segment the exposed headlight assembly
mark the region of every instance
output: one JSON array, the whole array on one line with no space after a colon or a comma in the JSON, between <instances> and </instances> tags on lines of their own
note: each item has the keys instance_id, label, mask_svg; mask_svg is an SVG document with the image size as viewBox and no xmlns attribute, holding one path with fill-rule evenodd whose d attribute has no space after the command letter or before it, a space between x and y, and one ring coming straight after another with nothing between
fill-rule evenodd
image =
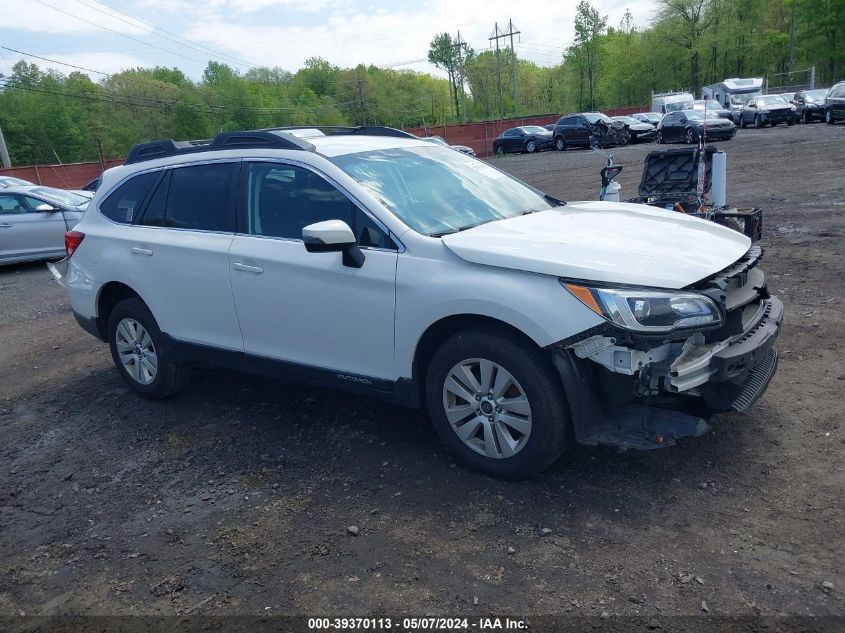
<instances>
[{"instance_id":1,"label":"exposed headlight assembly","mask_svg":"<svg viewBox=\"0 0 845 633\"><path fill-rule=\"evenodd\" d=\"M706 328L718 326L722 323L722 315L716 303L710 298L700 294L687 292L657 291L637 289L590 287L570 283L560 280L564 287L584 305L612 323L629 330L647 333L665 333L683 329Z\"/></svg>"}]
</instances>

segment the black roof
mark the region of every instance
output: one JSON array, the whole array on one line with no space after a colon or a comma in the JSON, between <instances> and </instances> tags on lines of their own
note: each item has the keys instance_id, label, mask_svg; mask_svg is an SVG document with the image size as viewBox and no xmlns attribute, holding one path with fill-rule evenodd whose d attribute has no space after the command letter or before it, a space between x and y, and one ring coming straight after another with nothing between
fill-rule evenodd
<instances>
[{"instance_id":1,"label":"black roof","mask_svg":"<svg viewBox=\"0 0 845 633\"><path fill-rule=\"evenodd\" d=\"M256 130L221 132L212 140L202 140L176 141L172 139L162 139L135 145L129 152L124 164L131 164L171 156L229 149L256 148L272 148L311 151L315 148L306 138L302 138L292 133L297 130L314 129L328 135L351 135L384 136L416 138L413 134L397 129L383 126L291 126Z\"/></svg>"}]
</instances>

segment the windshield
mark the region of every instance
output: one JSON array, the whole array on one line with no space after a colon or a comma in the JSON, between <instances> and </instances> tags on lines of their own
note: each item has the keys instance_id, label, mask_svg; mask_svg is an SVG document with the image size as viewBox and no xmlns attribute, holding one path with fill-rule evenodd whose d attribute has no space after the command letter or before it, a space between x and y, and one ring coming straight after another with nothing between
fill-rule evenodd
<instances>
[{"instance_id":1,"label":"windshield","mask_svg":"<svg viewBox=\"0 0 845 633\"><path fill-rule=\"evenodd\" d=\"M689 110L684 113L688 120L704 120L705 118L703 110Z\"/></svg>"},{"instance_id":2,"label":"windshield","mask_svg":"<svg viewBox=\"0 0 845 633\"><path fill-rule=\"evenodd\" d=\"M828 91L824 89L819 90L813 90L805 92L805 100L809 102L815 102L813 103L823 102L826 96Z\"/></svg>"},{"instance_id":3,"label":"windshield","mask_svg":"<svg viewBox=\"0 0 845 633\"><path fill-rule=\"evenodd\" d=\"M445 146L449 146L448 145L441 137L437 136L432 136L430 137L426 137L425 140L434 143Z\"/></svg>"},{"instance_id":4,"label":"windshield","mask_svg":"<svg viewBox=\"0 0 845 633\"><path fill-rule=\"evenodd\" d=\"M731 95L730 100L731 104L741 106L745 104L750 99L760 94L759 92L750 93L736 94Z\"/></svg>"},{"instance_id":5,"label":"windshield","mask_svg":"<svg viewBox=\"0 0 845 633\"><path fill-rule=\"evenodd\" d=\"M68 206L81 206L88 203L90 199L84 196L70 192L52 188L43 187L32 189L32 192L54 202Z\"/></svg>"},{"instance_id":6,"label":"windshield","mask_svg":"<svg viewBox=\"0 0 845 633\"><path fill-rule=\"evenodd\" d=\"M781 106L787 104L786 100L780 95L771 95L769 96L758 97L757 102L758 107L761 106L769 107L774 106Z\"/></svg>"},{"instance_id":7,"label":"windshield","mask_svg":"<svg viewBox=\"0 0 845 633\"><path fill-rule=\"evenodd\" d=\"M607 124L611 124L612 120L604 114L600 113L584 113L585 118L590 122L588 123L594 124L600 121Z\"/></svg>"},{"instance_id":8,"label":"windshield","mask_svg":"<svg viewBox=\"0 0 845 633\"><path fill-rule=\"evenodd\" d=\"M681 101L670 103L666 103L664 107L667 112L671 112L683 110L692 107L693 102L691 99L687 101Z\"/></svg>"},{"instance_id":9,"label":"windshield","mask_svg":"<svg viewBox=\"0 0 845 633\"><path fill-rule=\"evenodd\" d=\"M407 225L419 233L427 235L443 235L491 221L516 216L526 212L545 210L554 206L542 194L483 162L454 151L435 147L402 147L337 156L330 160L372 193L393 213Z\"/></svg>"},{"instance_id":10,"label":"windshield","mask_svg":"<svg viewBox=\"0 0 845 633\"><path fill-rule=\"evenodd\" d=\"M527 134L545 134L549 131L540 126L523 126L521 129Z\"/></svg>"}]
</instances>

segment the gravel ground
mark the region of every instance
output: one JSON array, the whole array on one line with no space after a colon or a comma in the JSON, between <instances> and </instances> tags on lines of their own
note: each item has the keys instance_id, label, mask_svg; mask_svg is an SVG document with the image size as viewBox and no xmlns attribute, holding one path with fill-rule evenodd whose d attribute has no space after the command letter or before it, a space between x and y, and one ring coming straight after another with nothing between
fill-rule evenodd
<instances>
[{"instance_id":1,"label":"gravel ground","mask_svg":"<svg viewBox=\"0 0 845 633\"><path fill-rule=\"evenodd\" d=\"M364 614L376 611L421 614L489 613L594 615L757 614L845 615L842 410L845 375L841 356L845 298L843 241L845 126L814 125L743 131L721 146L728 151L730 202L765 207L765 263L772 291L787 304L780 368L767 393L745 416L723 415L711 433L666 450L621 453L602 448L573 450L547 473L521 483L496 481L454 465L424 415L361 398L218 370L199 371L185 393L164 402L146 402L129 393L113 367L106 347L76 327L63 290L52 282L43 264L0 268L0 614L260 614L275 613ZM567 199L596 198L601 154L574 150L495 159L495 164L551 194ZM634 195L647 145L618 150L624 196Z\"/></svg>"}]
</instances>

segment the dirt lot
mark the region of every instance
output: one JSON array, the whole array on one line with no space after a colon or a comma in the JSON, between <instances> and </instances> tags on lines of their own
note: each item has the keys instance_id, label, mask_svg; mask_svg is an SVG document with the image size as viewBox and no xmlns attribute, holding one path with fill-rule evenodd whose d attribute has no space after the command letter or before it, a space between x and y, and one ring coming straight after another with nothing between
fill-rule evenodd
<instances>
[{"instance_id":1,"label":"dirt lot","mask_svg":"<svg viewBox=\"0 0 845 633\"><path fill-rule=\"evenodd\" d=\"M423 415L373 401L224 371L203 370L182 395L163 402L146 402L129 393L113 367L107 348L75 326L63 289L54 284L42 264L0 270L0 614L331 613L345 615L378 611L424 614L488 613L597 615L602 614L770 614L845 615L845 498L842 337L845 323L845 222L845 126L816 125L745 131L722 145L729 153L729 201L765 207L765 263L772 291L784 299L787 311L779 371L765 397L746 416L724 415L709 434L663 451L618 453L607 449L576 449L545 474L520 484L496 481L454 465ZM576 150L498 159L496 164L554 195L568 199L595 198L602 156ZM634 195L646 146L618 150L624 195Z\"/></svg>"}]
</instances>

